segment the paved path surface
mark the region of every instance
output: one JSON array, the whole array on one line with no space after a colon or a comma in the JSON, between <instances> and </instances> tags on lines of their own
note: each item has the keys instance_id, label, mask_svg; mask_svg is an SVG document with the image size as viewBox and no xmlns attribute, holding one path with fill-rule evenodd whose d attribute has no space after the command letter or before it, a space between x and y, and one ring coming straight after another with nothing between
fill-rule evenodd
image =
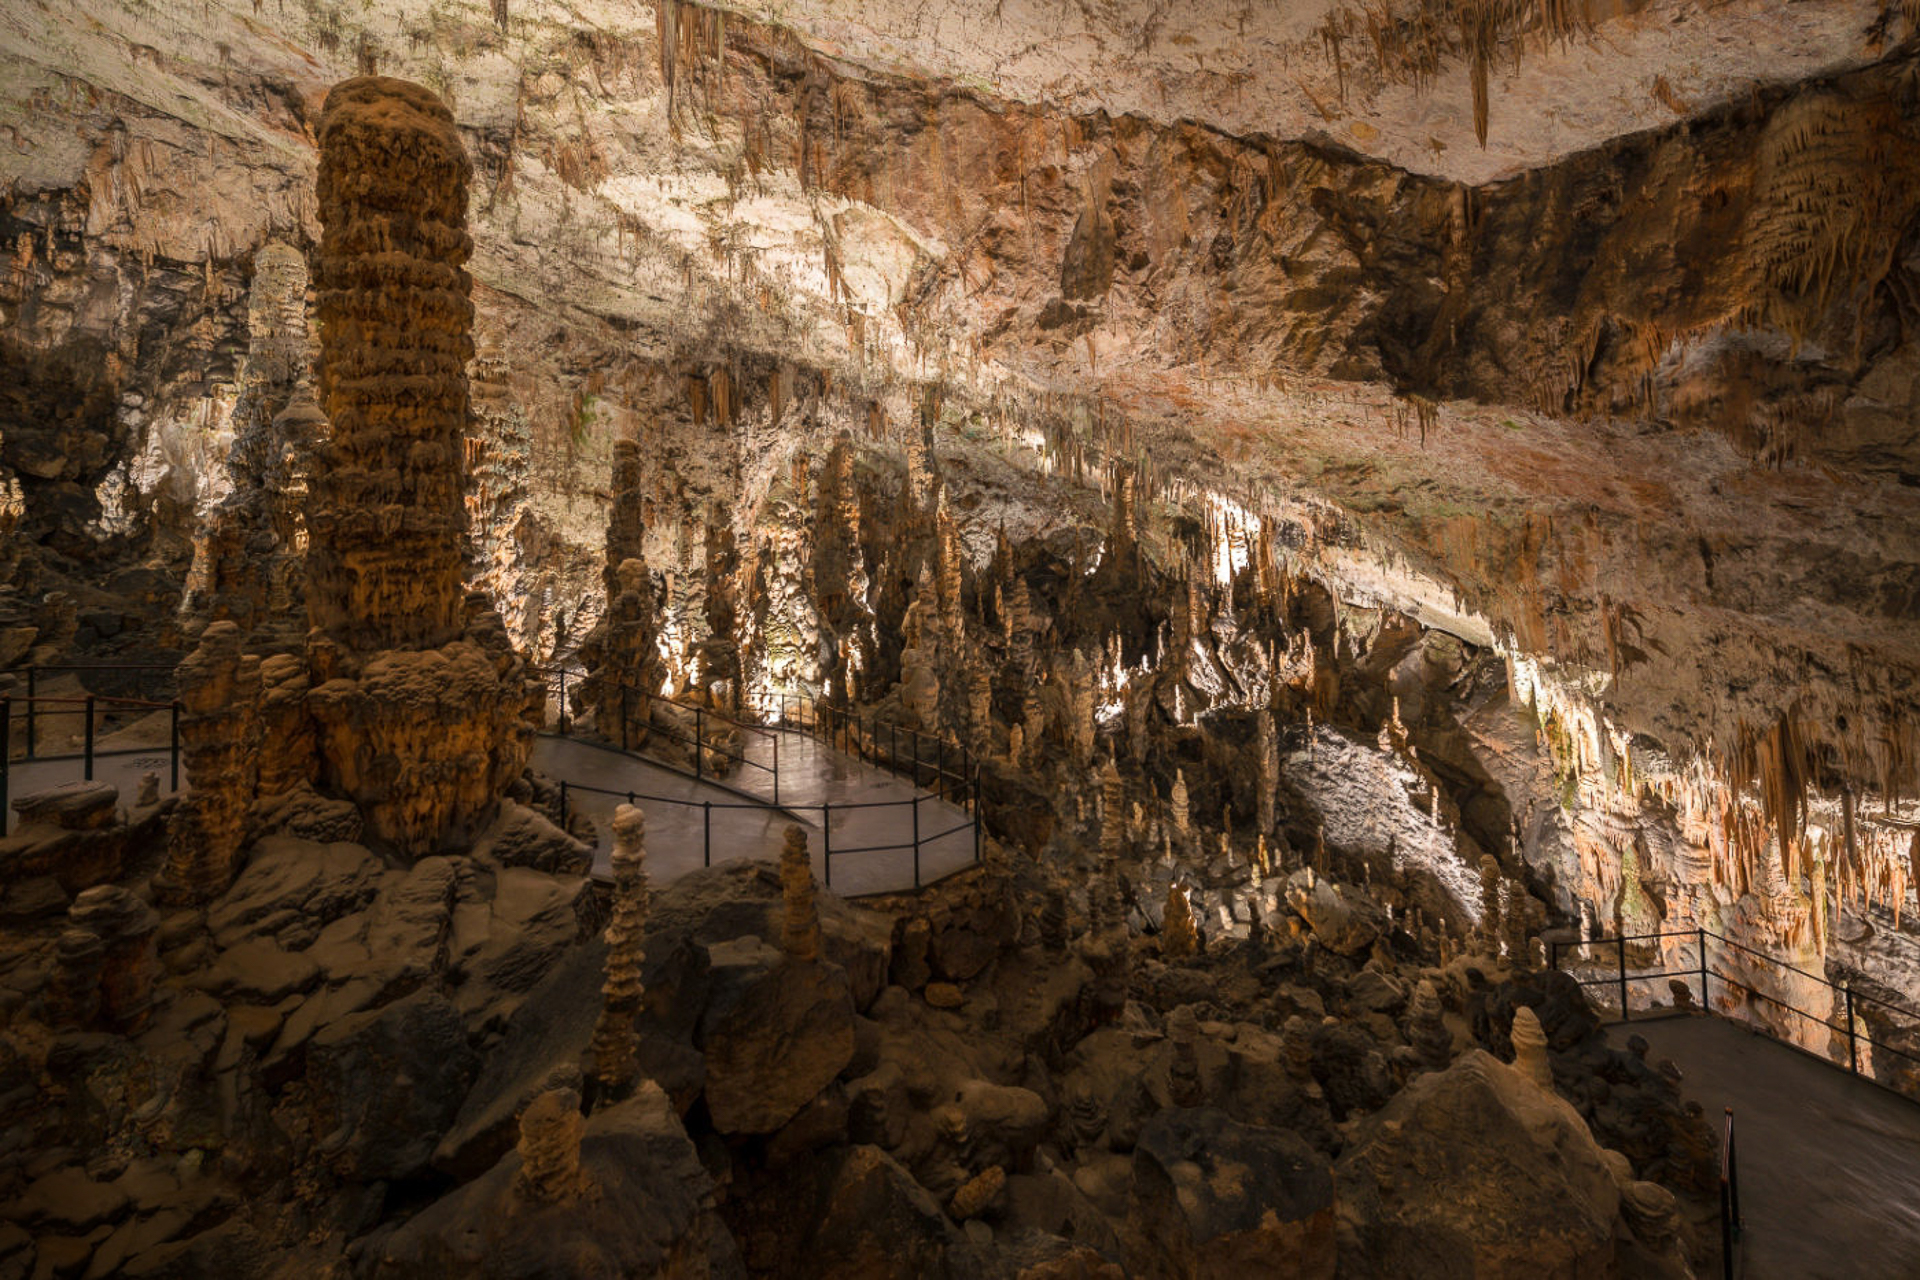
<instances>
[{"instance_id":1,"label":"paved path surface","mask_svg":"<svg viewBox=\"0 0 1920 1280\"><path fill-rule=\"evenodd\" d=\"M1636 1032L1650 1042L1650 1059L1671 1058L1684 1072L1683 1093L1703 1104L1717 1132L1725 1106L1734 1107L1741 1209L1746 1228L1741 1249L1746 1280L1913 1280L1920 1275L1920 1106L1724 1019L1700 1016L1611 1025L1617 1042Z\"/></svg>"},{"instance_id":2,"label":"paved path surface","mask_svg":"<svg viewBox=\"0 0 1920 1280\"><path fill-rule=\"evenodd\" d=\"M780 733L780 809L771 809L772 774L744 766L721 785L708 784L620 751L579 740L544 735L535 746L534 768L569 783L569 803L593 819L597 830L596 871L605 874L611 846L610 817L626 796L574 789L577 785L633 794L647 816L648 875L661 884L704 864L743 857L778 858L786 827L797 822L807 830L816 875L845 897L913 888L915 881L913 842L917 810L921 882L927 883L972 862L975 840L969 815L958 806L914 790L906 780L828 748L805 734ZM772 763L772 735L743 743L743 755ZM830 823L831 877L826 865L825 825Z\"/></svg>"},{"instance_id":3,"label":"paved path surface","mask_svg":"<svg viewBox=\"0 0 1920 1280\"><path fill-rule=\"evenodd\" d=\"M741 754L767 768L742 767L718 785L702 782L639 757L581 740L544 735L536 743L532 765L552 778L620 794L570 789L570 806L592 817L598 832L595 873L606 875L611 847L610 817L629 791L648 816L649 877L659 885L706 863L741 858L778 858L786 827L796 822L807 829L816 875L845 897L911 889L915 885L914 837L918 821L920 881L925 884L972 862L975 841L969 815L958 806L916 790L904 779L838 752L799 732L767 732L746 735ZM141 774L157 773L162 795L171 790L163 727L159 746L96 754L94 777L119 786L124 803L136 793ZM83 777L80 758L13 760L8 787L10 798ZM771 808L775 738L779 740L780 809ZM0 819L11 832L16 818L8 805ZM830 881L825 856L830 843L833 852Z\"/></svg>"}]
</instances>

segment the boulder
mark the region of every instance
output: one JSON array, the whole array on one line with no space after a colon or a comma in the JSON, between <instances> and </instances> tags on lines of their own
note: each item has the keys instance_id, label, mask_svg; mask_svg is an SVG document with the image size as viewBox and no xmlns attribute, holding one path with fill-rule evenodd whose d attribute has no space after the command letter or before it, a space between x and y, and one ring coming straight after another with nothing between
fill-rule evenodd
<instances>
[{"instance_id":1,"label":"boulder","mask_svg":"<svg viewBox=\"0 0 1920 1280\"><path fill-rule=\"evenodd\" d=\"M709 947L711 995L701 1023L701 1046L705 1054L705 1096L715 1129L730 1134L771 1133L787 1123L850 1063L855 1049L854 1004L842 970L820 962L795 962L754 937Z\"/></svg>"},{"instance_id":2,"label":"boulder","mask_svg":"<svg viewBox=\"0 0 1920 1280\"><path fill-rule=\"evenodd\" d=\"M1143 1125L1132 1156L1133 1188L1127 1219L1128 1273L1145 1278L1234 1277L1272 1273L1283 1258L1287 1276L1333 1277L1336 1261L1334 1180L1326 1160L1292 1132L1241 1125L1214 1108L1163 1111Z\"/></svg>"},{"instance_id":3,"label":"boulder","mask_svg":"<svg viewBox=\"0 0 1920 1280\"><path fill-rule=\"evenodd\" d=\"M790 1274L797 1280L856 1277L866 1280L907 1280L970 1277L987 1273L983 1261L930 1195L897 1161L875 1146L845 1148L837 1164L827 1168L813 1207L811 1232L795 1253Z\"/></svg>"},{"instance_id":4,"label":"boulder","mask_svg":"<svg viewBox=\"0 0 1920 1280\"><path fill-rule=\"evenodd\" d=\"M578 1158L586 1190L576 1199L550 1204L530 1200L515 1185L522 1164L518 1152L509 1152L489 1171L425 1209L379 1243L371 1271L376 1280L520 1280L530 1277L673 1276L694 1279L743 1275L735 1245L714 1210L713 1184L663 1093L649 1082L622 1104L595 1112L586 1123Z\"/></svg>"},{"instance_id":5,"label":"boulder","mask_svg":"<svg viewBox=\"0 0 1920 1280\"><path fill-rule=\"evenodd\" d=\"M387 1006L342 1018L316 1032L307 1045L306 1072L321 1149L342 1175L364 1181L407 1177L425 1168L477 1075L477 1060L468 1045L461 1016L443 996L425 990Z\"/></svg>"},{"instance_id":6,"label":"boulder","mask_svg":"<svg viewBox=\"0 0 1920 1280\"><path fill-rule=\"evenodd\" d=\"M589 1044L601 1006L601 977L606 954L604 944L596 941L571 951L532 992L511 1018L500 1043L488 1052L482 1071L433 1155L433 1166L461 1181L474 1179L497 1162L515 1143L519 1114L533 1098L551 1086L556 1073L579 1075L579 1064Z\"/></svg>"},{"instance_id":7,"label":"boulder","mask_svg":"<svg viewBox=\"0 0 1920 1280\"><path fill-rule=\"evenodd\" d=\"M1616 1237L1625 1238L1617 1182L1584 1120L1568 1103L1485 1052L1466 1053L1447 1070L1419 1076L1384 1108L1360 1121L1334 1171L1339 1191L1341 1273L1372 1275L1576 1278L1615 1275Z\"/></svg>"},{"instance_id":8,"label":"boulder","mask_svg":"<svg viewBox=\"0 0 1920 1280\"><path fill-rule=\"evenodd\" d=\"M245 867L226 894L207 912L207 926L221 946L230 946L256 934L261 921L282 919L289 912L311 923L327 923L362 907L374 897L385 869L378 857L359 845L340 843L327 844L275 835L257 842Z\"/></svg>"}]
</instances>

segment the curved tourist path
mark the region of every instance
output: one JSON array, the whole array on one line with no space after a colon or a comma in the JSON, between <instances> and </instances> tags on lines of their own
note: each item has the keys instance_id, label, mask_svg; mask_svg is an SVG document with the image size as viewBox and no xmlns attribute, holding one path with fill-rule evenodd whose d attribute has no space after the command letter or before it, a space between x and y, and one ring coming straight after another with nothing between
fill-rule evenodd
<instances>
[{"instance_id":1,"label":"curved tourist path","mask_svg":"<svg viewBox=\"0 0 1920 1280\"><path fill-rule=\"evenodd\" d=\"M1649 1059L1671 1058L1683 1073L1682 1092L1700 1102L1717 1134L1726 1106L1735 1112L1740 1207L1745 1226L1738 1259L1743 1280L1911 1280L1920 1274L1920 1105L1725 1019L1698 1015L1608 1024L1614 1036L1637 1034L1649 1041Z\"/></svg>"},{"instance_id":2,"label":"curved tourist path","mask_svg":"<svg viewBox=\"0 0 1920 1280\"><path fill-rule=\"evenodd\" d=\"M612 809L630 793L646 813L649 880L658 886L706 864L741 858L777 859L786 827L797 822L806 829L816 876L843 897L911 890L915 885L914 838L916 811L920 836L919 883L926 884L973 862L975 844L970 817L962 808L913 788L906 780L834 750L802 732L769 730L746 735L742 752L748 760L770 768L775 737L779 740L780 808L772 808L772 774L747 765L720 783L700 781L636 755L588 741L543 734L536 742L532 765L550 778L569 783L569 808L589 816L597 831L594 874L607 876ZM94 777L118 786L124 804L134 796L142 773L156 773L162 795L170 792L169 760L163 744L96 753ZM83 762L76 757L12 761L9 791L11 797L81 778ZM17 819L9 806L0 818L10 833ZM831 877L826 861L830 820Z\"/></svg>"}]
</instances>

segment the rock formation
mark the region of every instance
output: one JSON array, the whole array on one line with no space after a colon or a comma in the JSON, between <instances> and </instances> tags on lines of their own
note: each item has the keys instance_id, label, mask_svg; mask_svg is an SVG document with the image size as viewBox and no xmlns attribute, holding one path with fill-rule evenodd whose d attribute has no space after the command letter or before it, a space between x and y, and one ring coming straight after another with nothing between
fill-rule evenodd
<instances>
[{"instance_id":1,"label":"rock formation","mask_svg":"<svg viewBox=\"0 0 1920 1280\"><path fill-rule=\"evenodd\" d=\"M308 498L308 602L315 633L308 648L322 781L359 804L371 836L414 858L472 841L527 758L529 686L497 623L484 627L465 593L463 435L469 410L465 366L472 354L465 218L471 166L447 108L428 91L405 82L369 77L334 86L320 126L321 161L317 192L323 229L315 276L322 347L318 386L333 432L316 466Z\"/></svg>"},{"instance_id":2,"label":"rock formation","mask_svg":"<svg viewBox=\"0 0 1920 1280\"><path fill-rule=\"evenodd\" d=\"M181 746L187 793L177 803L170 822L168 863L159 887L164 896L200 903L225 891L232 881L254 787L249 775L259 763L253 733L258 696L258 667L254 667L254 689L242 685L241 633L236 622L221 620L208 626L197 649L179 668Z\"/></svg>"},{"instance_id":3,"label":"rock formation","mask_svg":"<svg viewBox=\"0 0 1920 1280\"><path fill-rule=\"evenodd\" d=\"M606 973L602 988L603 1004L594 1033L592 1052L594 1080L606 1095L618 1095L632 1078L637 1047L635 1024L643 996L644 929L649 902L644 843L645 819L642 809L623 804L615 810L613 822L614 848L610 859L613 878L613 910L605 934L607 945Z\"/></svg>"}]
</instances>

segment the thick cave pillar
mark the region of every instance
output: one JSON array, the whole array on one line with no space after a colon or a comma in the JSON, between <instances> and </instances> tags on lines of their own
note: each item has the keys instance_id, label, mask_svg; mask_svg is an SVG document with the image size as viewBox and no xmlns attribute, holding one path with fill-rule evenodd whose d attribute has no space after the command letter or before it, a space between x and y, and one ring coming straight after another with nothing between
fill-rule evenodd
<instances>
[{"instance_id":1,"label":"thick cave pillar","mask_svg":"<svg viewBox=\"0 0 1920 1280\"><path fill-rule=\"evenodd\" d=\"M389 78L363 77L333 87L322 118L317 192L323 230L315 279L321 342L320 400L333 431L311 477L308 510L309 661L322 784L355 800L371 836L412 858L465 846L491 818L499 796L524 767L531 745L530 683L497 618L465 592L466 523L463 436L469 412L466 366L473 355L466 208L471 167L448 108L425 88Z\"/></svg>"}]
</instances>

